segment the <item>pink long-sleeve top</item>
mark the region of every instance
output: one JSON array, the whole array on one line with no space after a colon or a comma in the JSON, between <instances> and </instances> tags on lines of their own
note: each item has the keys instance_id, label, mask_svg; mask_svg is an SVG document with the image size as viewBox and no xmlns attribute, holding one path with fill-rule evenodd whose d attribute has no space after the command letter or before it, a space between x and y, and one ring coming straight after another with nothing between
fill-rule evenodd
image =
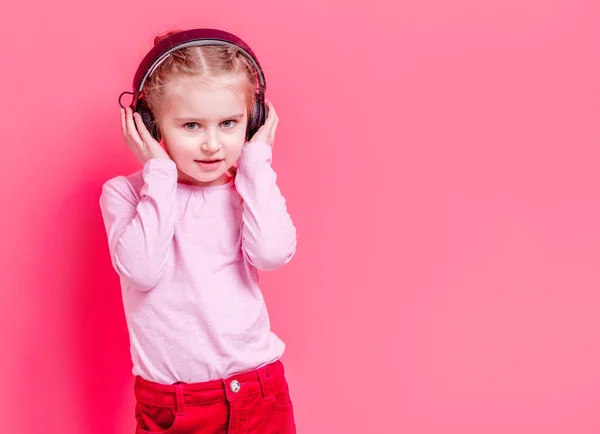
<instances>
[{"instance_id":1,"label":"pink long-sleeve top","mask_svg":"<svg viewBox=\"0 0 600 434\"><path fill-rule=\"evenodd\" d=\"M296 229L288 212L285 199L276 183L277 176L272 167L272 149L267 143L251 142L244 147L238 161L238 172L227 184L204 187L178 183L175 162L167 159L150 159L137 173L112 178L103 185L100 201L113 266L119 276L129 337L134 374L159 383L198 382L217 379L262 366L279 359L286 345L271 329L268 313L258 282L258 270L271 270L288 263L296 252Z\"/></svg>"}]
</instances>

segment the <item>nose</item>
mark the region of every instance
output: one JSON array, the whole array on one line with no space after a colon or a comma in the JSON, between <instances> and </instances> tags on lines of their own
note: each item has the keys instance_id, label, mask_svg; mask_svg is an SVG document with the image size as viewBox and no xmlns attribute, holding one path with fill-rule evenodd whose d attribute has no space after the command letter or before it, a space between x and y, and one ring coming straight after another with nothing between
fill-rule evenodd
<instances>
[{"instance_id":1,"label":"nose","mask_svg":"<svg viewBox=\"0 0 600 434\"><path fill-rule=\"evenodd\" d=\"M208 153L213 153L218 152L221 146L216 133L212 132L208 132L205 137L205 139L201 146L202 150Z\"/></svg>"}]
</instances>

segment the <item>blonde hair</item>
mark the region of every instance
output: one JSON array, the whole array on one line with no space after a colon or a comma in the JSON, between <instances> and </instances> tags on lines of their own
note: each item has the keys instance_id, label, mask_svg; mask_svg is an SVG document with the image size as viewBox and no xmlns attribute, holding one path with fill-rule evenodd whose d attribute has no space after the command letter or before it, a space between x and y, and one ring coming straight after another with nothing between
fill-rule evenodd
<instances>
[{"instance_id":1,"label":"blonde hair","mask_svg":"<svg viewBox=\"0 0 600 434\"><path fill-rule=\"evenodd\" d=\"M236 46L222 45L212 46L205 46L187 47L173 52L161 63L147 80L143 87L141 97L145 100L153 114L156 122L161 109L161 102L166 92L175 90L177 84L187 79L196 80L208 80L218 78L226 75L243 77L242 86L245 99L248 118L252 115L255 102L258 79L256 71L252 63L240 48ZM154 38L154 45L157 45L160 41L177 32L173 30Z\"/></svg>"}]
</instances>

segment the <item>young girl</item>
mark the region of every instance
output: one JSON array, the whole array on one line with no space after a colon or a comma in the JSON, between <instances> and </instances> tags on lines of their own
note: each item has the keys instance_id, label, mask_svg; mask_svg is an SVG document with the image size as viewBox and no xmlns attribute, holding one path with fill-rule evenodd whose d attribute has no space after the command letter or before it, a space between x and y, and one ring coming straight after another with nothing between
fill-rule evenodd
<instances>
[{"instance_id":1,"label":"young girl","mask_svg":"<svg viewBox=\"0 0 600 434\"><path fill-rule=\"evenodd\" d=\"M120 277L135 379L137 433L296 433L293 410L281 358L286 345L271 331L268 314L258 282L258 270L271 270L288 263L296 251L296 232L270 163L278 118L273 105L267 101L268 115L259 130L248 140L246 130L255 103L257 83L255 67L239 47L228 45L184 47L173 52L149 75L142 92L161 138L158 142L137 113L128 108L121 110L121 125L126 144L144 167L132 175L115 177L104 184L100 201L113 266ZM155 44L174 33L155 39Z\"/></svg>"}]
</instances>

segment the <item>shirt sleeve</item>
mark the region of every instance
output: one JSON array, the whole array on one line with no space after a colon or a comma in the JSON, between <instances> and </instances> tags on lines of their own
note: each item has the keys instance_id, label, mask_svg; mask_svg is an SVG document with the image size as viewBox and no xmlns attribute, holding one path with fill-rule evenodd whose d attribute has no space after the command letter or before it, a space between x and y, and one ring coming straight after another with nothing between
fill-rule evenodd
<instances>
[{"instance_id":1,"label":"shirt sleeve","mask_svg":"<svg viewBox=\"0 0 600 434\"><path fill-rule=\"evenodd\" d=\"M100 206L108 239L110 253L113 266L117 272L131 286L142 291L151 290L158 282L166 265L176 220L176 206L177 172L175 164L171 159L155 159L147 160L142 171L143 185L138 193L125 177L116 177L103 184L100 200Z\"/></svg>"},{"instance_id":2,"label":"shirt sleeve","mask_svg":"<svg viewBox=\"0 0 600 434\"><path fill-rule=\"evenodd\" d=\"M285 199L276 183L277 176L271 165L272 161L272 149L267 143L259 142L251 142L245 145L238 160L238 168L235 180L236 188L243 200L242 219L242 247L246 260L257 269L264 270L271 270L279 267L289 262L295 254L297 241L296 236L296 229L287 208Z\"/></svg>"}]
</instances>

